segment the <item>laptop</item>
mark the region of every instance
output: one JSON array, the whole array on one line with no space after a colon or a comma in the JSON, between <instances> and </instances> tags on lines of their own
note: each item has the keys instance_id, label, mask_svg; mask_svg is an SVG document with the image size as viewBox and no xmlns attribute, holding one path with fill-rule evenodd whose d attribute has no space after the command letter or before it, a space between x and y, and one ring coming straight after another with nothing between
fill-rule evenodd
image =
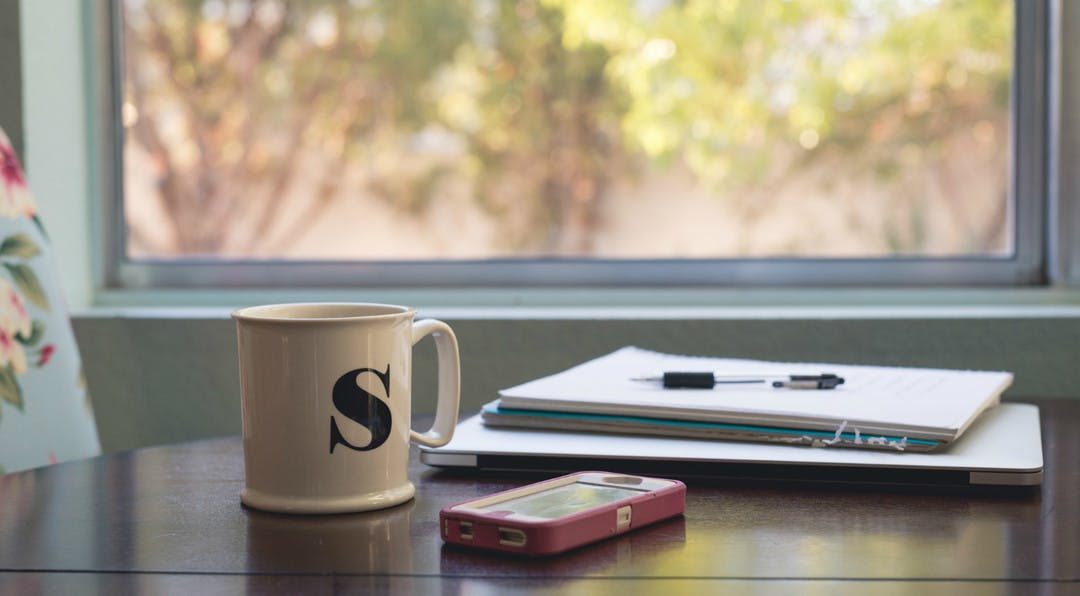
<instances>
[{"instance_id":1,"label":"laptop","mask_svg":"<svg viewBox=\"0 0 1080 596\"><path fill-rule=\"evenodd\" d=\"M881 451L831 447L821 448L744 442L699 440L593 433L530 430L484 427L479 414L459 423L450 444L437 448L421 447L420 461L433 466L458 470L563 473L585 470L595 470L686 479L742 479L924 486L1036 486L1042 483L1043 459L1038 406L1030 404L1005 403L984 412L962 438L941 451L926 453Z\"/></svg>"}]
</instances>

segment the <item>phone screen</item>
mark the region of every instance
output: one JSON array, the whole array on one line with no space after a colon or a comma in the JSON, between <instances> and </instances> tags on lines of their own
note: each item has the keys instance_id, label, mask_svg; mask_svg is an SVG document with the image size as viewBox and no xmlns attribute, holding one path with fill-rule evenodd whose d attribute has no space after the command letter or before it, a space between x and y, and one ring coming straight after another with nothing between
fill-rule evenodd
<instances>
[{"instance_id":1,"label":"phone screen","mask_svg":"<svg viewBox=\"0 0 1080 596\"><path fill-rule=\"evenodd\" d=\"M480 509L480 511L511 511L515 513L545 519L553 519L577 513L598 506L610 503L646 492L638 489L595 485L582 483L573 483L515 499L489 505Z\"/></svg>"}]
</instances>

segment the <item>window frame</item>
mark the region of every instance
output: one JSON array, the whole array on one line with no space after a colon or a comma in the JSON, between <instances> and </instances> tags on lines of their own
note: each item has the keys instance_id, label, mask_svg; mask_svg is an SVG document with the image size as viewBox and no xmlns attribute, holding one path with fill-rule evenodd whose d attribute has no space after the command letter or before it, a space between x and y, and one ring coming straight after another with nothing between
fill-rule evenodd
<instances>
[{"instance_id":1,"label":"window frame","mask_svg":"<svg viewBox=\"0 0 1080 596\"><path fill-rule=\"evenodd\" d=\"M673 259L629 260L554 258L459 261L317 261L189 259L179 260L130 260L125 253L126 230L123 209L123 130L119 120L122 40L119 35L120 0L85 4L87 29L91 127L90 171L98 177L92 184L100 194L97 236L103 257L94 269L103 290L193 288L492 288L515 289L602 288L869 287L1040 286L1050 281L1051 243L1057 236L1049 222L1054 204L1048 177L1052 159L1050 130L1053 25L1056 0L1015 0L1014 64L1011 85L1009 200L1014 223L1012 256L942 257Z\"/></svg>"}]
</instances>

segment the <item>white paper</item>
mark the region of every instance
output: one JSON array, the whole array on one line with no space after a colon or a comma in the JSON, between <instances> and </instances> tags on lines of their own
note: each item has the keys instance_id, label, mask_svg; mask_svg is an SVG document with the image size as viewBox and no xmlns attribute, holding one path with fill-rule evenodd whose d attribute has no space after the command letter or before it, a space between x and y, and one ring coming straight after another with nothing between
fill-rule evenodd
<instances>
[{"instance_id":1,"label":"white paper","mask_svg":"<svg viewBox=\"0 0 1080 596\"><path fill-rule=\"evenodd\" d=\"M786 363L673 355L627 347L557 374L500 391L502 407L626 415L832 430L846 423L847 429L948 441L956 438L982 410L997 403L1003 390L1012 383L1013 373L847 365L823 363ZM659 375L666 371L697 372L747 376L836 373L846 382L833 390L801 390L773 388L770 383L747 385L718 385L712 389L665 389L659 384L632 380L643 375Z\"/></svg>"}]
</instances>

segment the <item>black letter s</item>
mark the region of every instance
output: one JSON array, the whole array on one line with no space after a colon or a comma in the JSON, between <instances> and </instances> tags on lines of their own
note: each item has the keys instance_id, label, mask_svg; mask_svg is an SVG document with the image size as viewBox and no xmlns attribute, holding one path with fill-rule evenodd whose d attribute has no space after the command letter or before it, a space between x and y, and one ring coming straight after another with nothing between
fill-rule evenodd
<instances>
[{"instance_id":1,"label":"black letter s","mask_svg":"<svg viewBox=\"0 0 1080 596\"><path fill-rule=\"evenodd\" d=\"M358 452L372 450L383 444L390 435L392 423L391 411L386 403L357 385L356 380L359 374L371 372L379 378L385 390L387 399L390 399L390 369L388 365L385 373L371 368L362 368L353 370L343 375L336 381L332 391L333 404L341 414L369 429L372 436L371 441L365 446L354 446L343 437L333 416L331 417L330 454L339 443Z\"/></svg>"}]
</instances>

